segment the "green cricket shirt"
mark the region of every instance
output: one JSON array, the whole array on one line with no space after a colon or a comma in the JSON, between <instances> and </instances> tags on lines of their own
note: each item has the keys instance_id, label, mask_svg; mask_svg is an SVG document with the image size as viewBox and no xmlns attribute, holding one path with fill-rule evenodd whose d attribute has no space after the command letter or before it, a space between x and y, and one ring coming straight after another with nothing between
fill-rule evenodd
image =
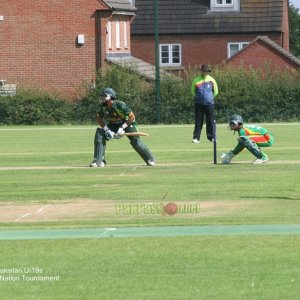
<instances>
[{"instance_id":1,"label":"green cricket shirt","mask_svg":"<svg viewBox=\"0 0 300 300\"><path fill-rule=\"evenodd\" d=\"M105 103L102 103L97 111L98 116L102 119L109 123L121 123L127 121L129 115L132 111L124 102L117 100L113 100L112 106L108 107Z\"/></svg>"}]
</instances>

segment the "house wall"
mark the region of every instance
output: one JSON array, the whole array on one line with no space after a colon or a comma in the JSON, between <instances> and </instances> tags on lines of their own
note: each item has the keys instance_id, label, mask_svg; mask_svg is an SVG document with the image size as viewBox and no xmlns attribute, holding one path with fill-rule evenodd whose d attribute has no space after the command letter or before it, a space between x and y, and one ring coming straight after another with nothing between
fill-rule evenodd
<instances>
[{"instance_id":1,"label":"house wall","mask_svg":"<svg viewBox=\"0 0 300 300\"><path fill-rule=\"evenodd\" d=\"M282 55L272 47L261 41L257 41L250 46L252 47L245 48L243 52L239 53L233 57L228 63L232 66L243 66L246 68L250 67L257 68L267 65L271 68L285 70L289 67L291 69L298 69L299 67L286 57Z\"/></svg>"},{"instance_id":2,"label":"house wall","mask_svg":"<svg viewBox=\"0 0 300 300\"><path fill-rule=\"evenodd\" d=\"M221 63L227 59L227 43L232 42L252 42L257 36L253 34L246 35L245 33L241 35L224 35L196 36L192 35L176 36L159 36L159 44L165 43L169 44L174 43L180 43L182 46L182 66L186 67L204 64L208 64L213 65ZM131 36L131 49L132 55L154 65L155 63L155 49L154 38L149 36ZM272 35L267 35L275 42L281 44L281 35Z\"/></svg>"},{"instance_id":3,"label":"house wall","mask_svg":"<svg viewBox=\"0 0 300 300\"><path fill-rule=\"evenodd\" d=\"M62 1L50 0L46 1L32 0L1 0L1 9L0 13L3 17L3 21L0 21L0 39L1 43L0 60L0 79L5 79L9 83L17 83L18 88L27 87L35 87L44 89L50 92L55 92L64 98L72 99L79 94L84 84L90 83L95 77L96 68L100 63L99 51L100 43L98 36L99 27L96 10L101 9L107 9L97 0L66 0ZM76 42L77 34L83 34L85 38L85 45L79 46Z\"/></svg>"}]
</instances>

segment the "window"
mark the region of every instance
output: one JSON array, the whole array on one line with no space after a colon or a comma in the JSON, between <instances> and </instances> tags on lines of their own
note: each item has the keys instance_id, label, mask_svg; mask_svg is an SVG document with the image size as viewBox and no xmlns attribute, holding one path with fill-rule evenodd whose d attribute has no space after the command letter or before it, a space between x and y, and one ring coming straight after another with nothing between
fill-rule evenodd
<instances>
[{"instance_id":1,"label":"window","mask_svg":"<svg viewBox=\"0 0 300 300\"><path fill-rule=\"evenodd\" d=\"M214 13L217 12L240 12L240 4L241 0L210 0L211 5L210 6L210 11Z\"/></svg>"},{"instance_id":2,"label":"window","mask_svg":"<svg viewBox=\"0 0 300 300\"><path fill-rule=\"evenodd\" d=\"M121 42L120 37L121 39L120 34L120 22L118 19L116 22L116 48L119 49L120 49Z\"/></svg>"},{"instance_id":3,"label":"window","mask_svg":"<svg viewBox=\"0 0 300 300\"><path fill-rule=\"evenodd\" d=\"M227 54L227 58L230 58L231 57L247 46L250 43L248 42L239 42L235 43L228 43L227 49L228 47Z\"/></svg>"},{"instance_id":4,"label":"window","mask_svg":"<svg viewBox=\"0 0 300 300\"><path fill-rule=\"evenodd\" d=\"M180 66L181 64L181 45L179 44L161 44L160 47L160 65L163 66Z\"/></svg>"},{"instance_id":5,"label":"window","mask_svg":"<svg viewBox=\"0 0 300 300\"><path fill-rule=\"evenodd\" d=\"M215 0L215 4L219 6L219 5L222 6L233 5L233 0Z\"/></svg>"},{"instance_id":6,"label":"window","mask_svg":"<svg viewBox=\"0 0 300 300\"><path fill-rule=\"evenodd\" d=\"M108 21L107 26L108 42L108 46L110 50L112 47L112 26L111 21Z\"/></svg>"},{"instance_id":7,"label":"window","mask_svg":"<svg viewBox=\"0 0 300 300\"><path fill-rule=\"evenodd\" d=\"M124 45L125 49L128 48L127 32L127 22L125 21L123 22L124 32Z\"/></svg>"}]
</instances>

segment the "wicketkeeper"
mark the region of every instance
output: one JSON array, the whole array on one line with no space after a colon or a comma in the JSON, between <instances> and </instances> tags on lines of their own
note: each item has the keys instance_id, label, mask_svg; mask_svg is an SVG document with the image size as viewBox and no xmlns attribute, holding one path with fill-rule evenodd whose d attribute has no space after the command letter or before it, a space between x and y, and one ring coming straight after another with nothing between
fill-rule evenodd
<instances>
[{"instance_id":1,"label":"wicketkeeper","mask_svg":"<svg viewBox=\"0 0 300 300\"><path fill-rule=\"evenodd\" d=\"M229 164L234 156L238 154L245 148L256 157L252 164L258 164L265 163L269 161L268 156L259 148L264 147L268 147L272 146L274 139L272 134L266 129L258 125L244 125L242 116L235 114L230 117L229 121L229 125L230 129L238 133L238 143L236 147L232 150L227 153L223 153L221 156L222 162L224 164Z\"/></svg>"},{"instance_id":2,"label":"wicketkeeper","mask_svg":"<svg viewBox=\"0 0 300 300\"><path fill-rule=\"evenodd\" d=\"M125 132L138 132L137 124L135 120L135 116L131 109L123 102L116 99L116 92L111 88L105 88L99 100L100 106L97 111L96 120L100 127L96 131L94 141L94 158L89 167L105 167L106 162L105 157L106 142L112 139L117 139L122 137ZM148 166L155 166L155 158L150 150L140 138L139 136L128 136L131 145L134 149L141 157L145 161Z\"/></svg>"}]
</instances>

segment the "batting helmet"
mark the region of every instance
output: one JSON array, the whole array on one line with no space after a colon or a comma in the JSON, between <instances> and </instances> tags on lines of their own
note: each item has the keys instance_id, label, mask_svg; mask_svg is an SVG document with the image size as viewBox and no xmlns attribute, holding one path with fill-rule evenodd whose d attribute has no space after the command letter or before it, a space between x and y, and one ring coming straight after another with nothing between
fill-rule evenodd
<instances>
[{"instance_id":1,"label":"batting helmet","mask_svg":"<svg viewBox=\"0 0 300 300\"><path fill-rule=\"evenodd\" d=\"M102 93L102 97L103 96L105 97L109 95L111 98L111 99L115 99L116 97L116 92L111 88L105 88Z\"/></svg>"}]
</instances>

